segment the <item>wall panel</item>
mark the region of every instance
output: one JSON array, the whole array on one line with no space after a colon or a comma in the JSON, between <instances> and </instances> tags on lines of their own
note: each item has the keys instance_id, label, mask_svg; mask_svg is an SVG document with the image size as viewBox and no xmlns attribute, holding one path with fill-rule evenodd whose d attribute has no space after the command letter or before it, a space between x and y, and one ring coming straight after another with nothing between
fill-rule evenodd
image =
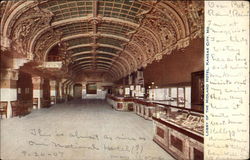
<instances>
[{"instance_id":1,"label":"wall panel","mask_svg":"<svg viewBox=\"0 0 250 160\"><path fill-rule=\"evenodd\" d=\"M146 67L144 71L144 76L145 84L149 84L153 81L158 86L162 86L174 83L189 82L191 82L191 73L194 72L199 71L204 69L204 40L202 39L195 39L189 44L191 45L187 47L182 50L176 50L170 55L165 55L162 60L158 62L154 62Z\"/></svg>"}]
</instances>

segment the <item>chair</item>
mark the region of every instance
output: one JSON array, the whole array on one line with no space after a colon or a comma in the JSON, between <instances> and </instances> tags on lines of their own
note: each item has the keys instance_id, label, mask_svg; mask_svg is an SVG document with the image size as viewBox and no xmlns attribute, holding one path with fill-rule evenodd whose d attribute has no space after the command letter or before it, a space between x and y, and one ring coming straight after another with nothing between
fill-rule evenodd
<instances>
[{"instance_id":1,"label":"chair","mask_svg":"<svg viewBox=\"0 0 250 160\"><path fill-rule=\"evenodd\" d=\"M33 100L28 100L26 102L28 114L29 112L30 114L33 108Z\"/></svg>"},{"instance_id":2,"label":"chair","mask_svg":"<svg viewBox=\"0 0 250 160\"><path fill-rule=\"evenodd\" d=\"M50 100L51 98L51 104L56 104L56 97L55 96L51 96Z\"/></svg>"},{"instance_id":3,"label":"chair","mask_svg":"<svg viewBox=\"0 0 250 160\"><path fill-rule=\"evenodd\" d=\"M35 108L38 108L38 98L33 98L33 108L35 105Z\"/></svg>"},{"instance_id":4,"label":"chair","mask_svg":"<svg viewBox=\"0 0 250 160\"><path fill-rule=\"evenodd\" d=\"M128 111L133 111L134 108L133 103L128 103Z\"/></svg>"},{"instance_id":5,"label":"chair","mask_svg":"<svg viewBox=\"0 0 250 160\"><path fill-rule=\"evenodd\" d=\"M19 103L19 116L23 116L25 112L24 104L22 100L20 100Z\"/></svg>"},{"instance_id":6,"label":"chair","mask_svg":"<svg viewBox=\"0 0 250 160\"><path fill-rule=\"evenodd\" d=\"M0 104L0 114L2 119L2 115L5 115L7 119L7 110L8 102L6 101L1 101Z\"/></svg>"},{"instance_id":7,"label":"chair","mask_svg":"<svg viewBox=\"0 0 250 160\"><path fill-rule=\"evenodd\" d=\"M49 108L51 106L50 103L50 99L46 99L44 98L42 99L41 97L41 105L42 103L41 108Z\"/></svg>"},{"instance_id":8,"label":"chair","mask_svg":"<svg viewBox=\"0 0 250 160\"><path fill-rule=\"evenodd\" d=\"M21 109L21 113L20 111L21 116L24 116L30 113L29 108L31 108L32 103L26 100L22 100L21 103L20 107Z\"/></svg>"},{"instance_id":9,"label":"chair","mask_svg":"<svg viewBox=\"0 0 250 160\"><path fill-rule=\"evenodd\" d=\"M20 114L20 107L18 101L11 101L12 115L12 117L19 116Z\"/></svg>"}]
</instances>

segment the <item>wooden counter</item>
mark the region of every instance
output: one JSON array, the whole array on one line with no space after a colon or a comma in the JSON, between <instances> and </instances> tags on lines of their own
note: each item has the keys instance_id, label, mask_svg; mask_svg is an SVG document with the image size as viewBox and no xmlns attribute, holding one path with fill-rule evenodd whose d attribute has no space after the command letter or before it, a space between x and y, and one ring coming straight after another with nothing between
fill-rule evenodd
<instances>
[{"instance_id":1,"label":"wooden counter","mask_svg":"<svg viewBox=\"0 0 250 160\"><path fill-rule=\"evenodd\" d=\"M152 120L152 117L155 111L155 104L151 102L147 101L144 99L136 99L134 100L135 106L135 113L140 116L148 120Z\"/></svg>"},{"instance_id":2,"label":"wooden counter","mask_svg":"<svg viewBox=\"0 0 250 160\"><path fill-rule=\"evenodd\" d=\"M153 120L154 132L154 136L153 140L176 159L185 160L203 160L203 143L204 139L202 134L193 130L191 130L172 121L168 121L168 120L155 117L157 115L153 114L158 111L156 109L159 105L165 108L173 108L179 110L185 111L189 113L195 114L194 111L198 114L202 115L202 113L185 108L176 106L172 106L167 103L164 103L164 101L151 101L144 99L132 98L109 96L111 95L107 96L107 100L111 105L115 109L121 111L132 111L128 108L133 108L132 110L138 115L148 120ZM129 107L127 106L132 105Z\"/></svg>"},{"instance_id":3,"label":"wooden counter","mask_svg":"<svg viewBox=\"0 0 250 160\"><path fill-rule=\"evenodd\" d=\"M115 110L122 111L133 111L138 115L146 119L151 120L152 120L152 116L155 111L155 104L144 99L133 98L129 97L120 97L108 95L106 99L107 99L107 101Z\"/></svg>"},{"instance_id":4,"label":"wooden counter","mask_svg":"<svg viewBox=\"0 0 250 160\"><path fill-rule=\"evenodd\" d=\"M133 103L134 99L133 98L125 97L117 97L109 95L106 98L108 103L116 110L121 111L133 111L134 109L134 101Z\"/></svg>"}]
</instances>

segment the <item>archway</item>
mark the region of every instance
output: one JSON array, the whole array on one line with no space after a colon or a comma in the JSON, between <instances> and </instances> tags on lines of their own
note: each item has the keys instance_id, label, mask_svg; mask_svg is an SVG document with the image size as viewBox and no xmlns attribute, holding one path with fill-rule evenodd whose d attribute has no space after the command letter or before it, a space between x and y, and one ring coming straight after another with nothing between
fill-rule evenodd
<instances>
[{"instance_id":1,"label":"archway","mask_svg":"<svg viewBox=\"0 0 250 160\"><path fill-rule=\"evenodd\" d=\"M74 98L81 98L82 96L82 85L80 84L75 84L74 87Z\"/></svg>"},{"instance_id":2,"label":"archway","mask_svg":"<svg viewBox=\"0 0 250 160\"><path fill-rule=\"evenodd\" d=\"M19 113L13 113L16 115L25 115L31 112L32 108L33 89L32 79L30 74L20 71L18 75L17 86L17 96L18 106L19 108L17 112Z\"/></svg>"}]
</instances>

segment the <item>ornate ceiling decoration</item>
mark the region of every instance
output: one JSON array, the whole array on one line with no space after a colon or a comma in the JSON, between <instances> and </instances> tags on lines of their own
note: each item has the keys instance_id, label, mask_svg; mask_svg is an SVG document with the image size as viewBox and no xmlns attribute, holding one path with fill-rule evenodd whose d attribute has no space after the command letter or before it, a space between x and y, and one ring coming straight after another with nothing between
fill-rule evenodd
<instances>
[{"instance_id":1,"label":"ornate ceiling decoration","mask_svg":"<svg viewBox=\"0 0 250 160\"><path fill-rule=\"evenodd\" d=\"M151 63L155 60L160 60L164 54L170 54L175 49L183 48L189 45L190 40L203 36L204 2L200 1L191 1L187 0L181 1L166 1L160 0L148 1L140 0L136 1L118 0L101 0L97 1L89 0L37 0L31 1L26 0L22 1L7 1L1 2L1 50L8 50L17 57L25 58L31 61L42 62L46 61L55 47L61 47L57 44L63 43L67 44L66 52L70 55L70 61L67 68L74 74L81 72L92 72L101 73L112 76L114 81L129 74Z\"/></svg>"}]
</instances>

